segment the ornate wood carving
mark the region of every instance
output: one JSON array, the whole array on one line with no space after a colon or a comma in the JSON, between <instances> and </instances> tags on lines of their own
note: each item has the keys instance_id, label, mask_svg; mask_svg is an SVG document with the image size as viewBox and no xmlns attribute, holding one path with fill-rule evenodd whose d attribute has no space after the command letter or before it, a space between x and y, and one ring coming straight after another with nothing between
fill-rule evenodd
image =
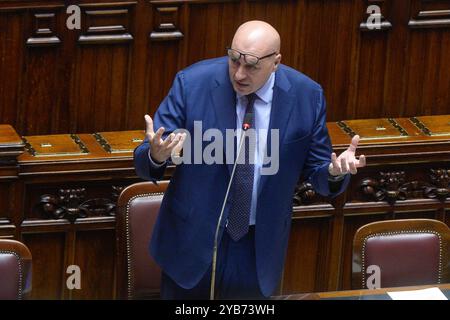
<instances>
[{"instance_id":1,"label":"ornate wood carving","mask_svg":"<svg viewBox=\"0 0 450 320\"><path fill-rule=\"evenodd\" d=\"M441 169L431 169L430 177L433 185L425 188L424 193L425 197L430 198L436 198L443 202L449 197L450 193L450 169L445 169L439 168Z\"/></svg>"},{"instance_id":2,"label":"ornate wood carving","mask_svg":"<svg viewBox=\"0 0 450 320\"><path fill-rule=\"evenodd\" d=\"M79 218L85 218L91 215L113 215L116 207L115 201L105 198L96 198L85 201L86 193L86 188L72 188L70 189L59 189L57 195L45 194L40 197L40 201L36 208L46 217L52 219L66 219L73 223Z\"/></svg>"},{"instance_id":3,"label":"ornate wood carving","mask_svg":"<svg viewBox=\"0 0 450 320\"><path fill-rule=\"evenodd\" d=\"M360 184L360 188L363 194L377 201L387 201L390 205L394 204L398 200L402 200L406 199L406 194L405 190L400 187L404 184L405 176L405 171L399 171L397 172L380 172L381 177L379 180L371 178L364 179Z\"/></svg>"},{"instance_id":4,"label":"ornate wood carving","mask_svg":"<svg viewBox=\"0 0 450 320\"><path fill-rule=\"evenodd\" d=\"M38 205L38 210L40 210L46 217L54 219L60 219L67 218L70 222L74 222L78 218L87 216L86 208L80 206L85 196L85 188L78 188L76 189L60 189L57 196L49 194L45 194L40 197L40 201Z\"/></svg>"},{"instance_id":5,"label":"ornate wood carving","mask_svg":"<svg viewBox=\"0 0 450 320\"><path fill-rule=\"evenodd\" d=\"M430 177L431 183L424 181L417 181L405 182L405 174L403 171L395 172L380 172L381 179L368 178L363 180L360 185L360 189L362 193L372 200L379 201L385 201L392 205L398 200L403 200L415 198L422 198L437 199L443 202L450 196L450 169L430 169Z\"/></svg>"},{"instance_id":6,"label":"ornate wood carving","mask_svg":"<svg viewBox=\"0 0 450 320\"><path fill-rule=\"evenodd\" d=\"M116 203L121 193L125 187L126 186L117 186L113 185L112 188L112 200L115 204ZM115 210L114 211L115 213Z\"/></svg>"},{"instance_id":7,"label":"ornate wood carving","mask_svg":"<svg viewBox=\"0 0 450 320\"><path fill-rule=\"evenodd\" d=\"M296 206L311 204L314 200L316 196L316 192L313 187L311 183L307 182L302 183L296 187L294 194L293 201L293 205Z\"/></svg>"}]
</instances>

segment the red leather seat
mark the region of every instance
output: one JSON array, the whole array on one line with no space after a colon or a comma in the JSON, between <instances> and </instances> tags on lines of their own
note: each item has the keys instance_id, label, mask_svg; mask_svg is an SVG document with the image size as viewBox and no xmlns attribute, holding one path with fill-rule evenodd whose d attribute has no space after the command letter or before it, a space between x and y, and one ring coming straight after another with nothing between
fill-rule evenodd
<instances>
[{"instance_id":1,"label":"red leather seat","mask_svg":"<svg viewBox=\"0 0 450 320\"><path fill-rule=\"evenodd\" d=\"M354 237L353 248L352 281L353 290L367 288L367 278L374 272L368 267L373 266L379 267L380 275L380 287L390 287L431 284L444 283L449 281L449 273L450 263L449 259L450 229L446 224L437 220L425 219L407 219L403 220L380 221L367 224L358 229Z\"/></svg>"},{"instance_id":2,"label":"red leather seat","mask_svg":"<svg viewBox=\"0 0 450 320\"><path fill-rule=\"evenodd\" d=\"M31 284L32 274L31 270L32 266L32 257L30 252L26 245L16 240L0 239L0 300L10 300L23 299L27 297L31 290Z\"/></svg>"},{"instance_id":3,"label":"red leather seat","mask_svg":"<svg viewBox=\"0 0 450 320\"><path fill-rule=\"evenodd\" d=\"M157 185L150 182L143 182L131 185L123 190L118 200L117 221L118 267L118 297L124 299L152 299L159 298L161 270L149 254L149 245L154 224L155 224L164 192L167 188L168 182L161 182Z\"/></svg>"}]
</instances>

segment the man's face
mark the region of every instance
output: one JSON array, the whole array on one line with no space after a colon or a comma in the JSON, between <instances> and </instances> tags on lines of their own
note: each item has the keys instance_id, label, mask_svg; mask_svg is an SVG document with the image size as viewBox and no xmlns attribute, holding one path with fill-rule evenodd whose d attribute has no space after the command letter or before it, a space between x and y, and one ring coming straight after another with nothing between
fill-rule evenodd
<instances>
[{"instance_id":1,"label":"man's face","mask_svg":"<svg viewBox=\"0 0 450 320\"><path fill-rule=\"evenodd\" d=\"M281 56L276 52L268 52L271 50L257 49L245 51L237 44L233 43L231 50L228 50L229 75L232 84L235 91L242 95L246 95L255 92L263 86L268 79L271 73L275 71L279 62ZM243 53L248 55L244 57ZM262 59L258 59L258 58L266 57ZM255 65L254 61L258 61Z\"/></svg>"}]
</instances>

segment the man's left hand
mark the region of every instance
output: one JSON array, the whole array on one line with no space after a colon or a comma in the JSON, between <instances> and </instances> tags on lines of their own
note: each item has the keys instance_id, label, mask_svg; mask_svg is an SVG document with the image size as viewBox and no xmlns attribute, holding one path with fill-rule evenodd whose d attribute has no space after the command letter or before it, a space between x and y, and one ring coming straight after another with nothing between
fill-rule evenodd
<instances>
[{"instance_id":1,"label":"man's left hand","mask_svg":"<svg viewBox=\"0 0 450 320\"><path fill-rule=\"evenodd\" d=\"M357 173L357 168L365 167L366 163L366 159L364 155L361 155L358 160L355 156L356 149L359 142L360 137L356 134L352 139L350 144L346 151L342 152L337 158L336 153L332 153L331 158L331 162L329 166L329 175L336 176L343 175L348 173L355 174Z\"/></svg>"}]
</instances>

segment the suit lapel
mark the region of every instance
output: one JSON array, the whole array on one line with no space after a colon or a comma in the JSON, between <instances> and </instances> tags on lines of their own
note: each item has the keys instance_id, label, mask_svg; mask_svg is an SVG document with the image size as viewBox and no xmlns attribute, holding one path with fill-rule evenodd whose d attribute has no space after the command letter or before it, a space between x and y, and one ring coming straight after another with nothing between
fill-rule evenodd
<instances>
[{"instance_id":1,"label":"suit lapel","mask_svg":"<svg viewBox=\"0 0 450 320\"><path fill-rule=\"evenodd\" d=\"M291 85L289 81L282 70L276 71L275 82L273 93L273 97L270 117L269 128L267 135L267 149L266 154L272 156L272 162L273 158L271 151L272 140L271 137L271 129L279 129L279 147L281 150L283 139L287 129L287 125L295 102L295 96L289 93ZM267 175L261 175L260 182L258 188L258 195L259 195L269 176Z\"/></svg>"},{"instance_id":2,"label":"suit lapel","mask_svg":"<svg viewBox=\"0 0 450 320\"><path fill-rule=\"evenodd\" d=\"M225 71L226 77L220 77L216 79L211 91L214 107L216 119L218 124L218 128L222 133L223 137L226 138L226 129L236 129L236 95L233 89L227 73ZM226 140L224 139L224 163L228 163L227 162L226 156L227 152ZM230 175L232 170L233 165L231 163L227 165ZM235 151L233 151L234 156Z\"/></svg>"}]
</instances>

